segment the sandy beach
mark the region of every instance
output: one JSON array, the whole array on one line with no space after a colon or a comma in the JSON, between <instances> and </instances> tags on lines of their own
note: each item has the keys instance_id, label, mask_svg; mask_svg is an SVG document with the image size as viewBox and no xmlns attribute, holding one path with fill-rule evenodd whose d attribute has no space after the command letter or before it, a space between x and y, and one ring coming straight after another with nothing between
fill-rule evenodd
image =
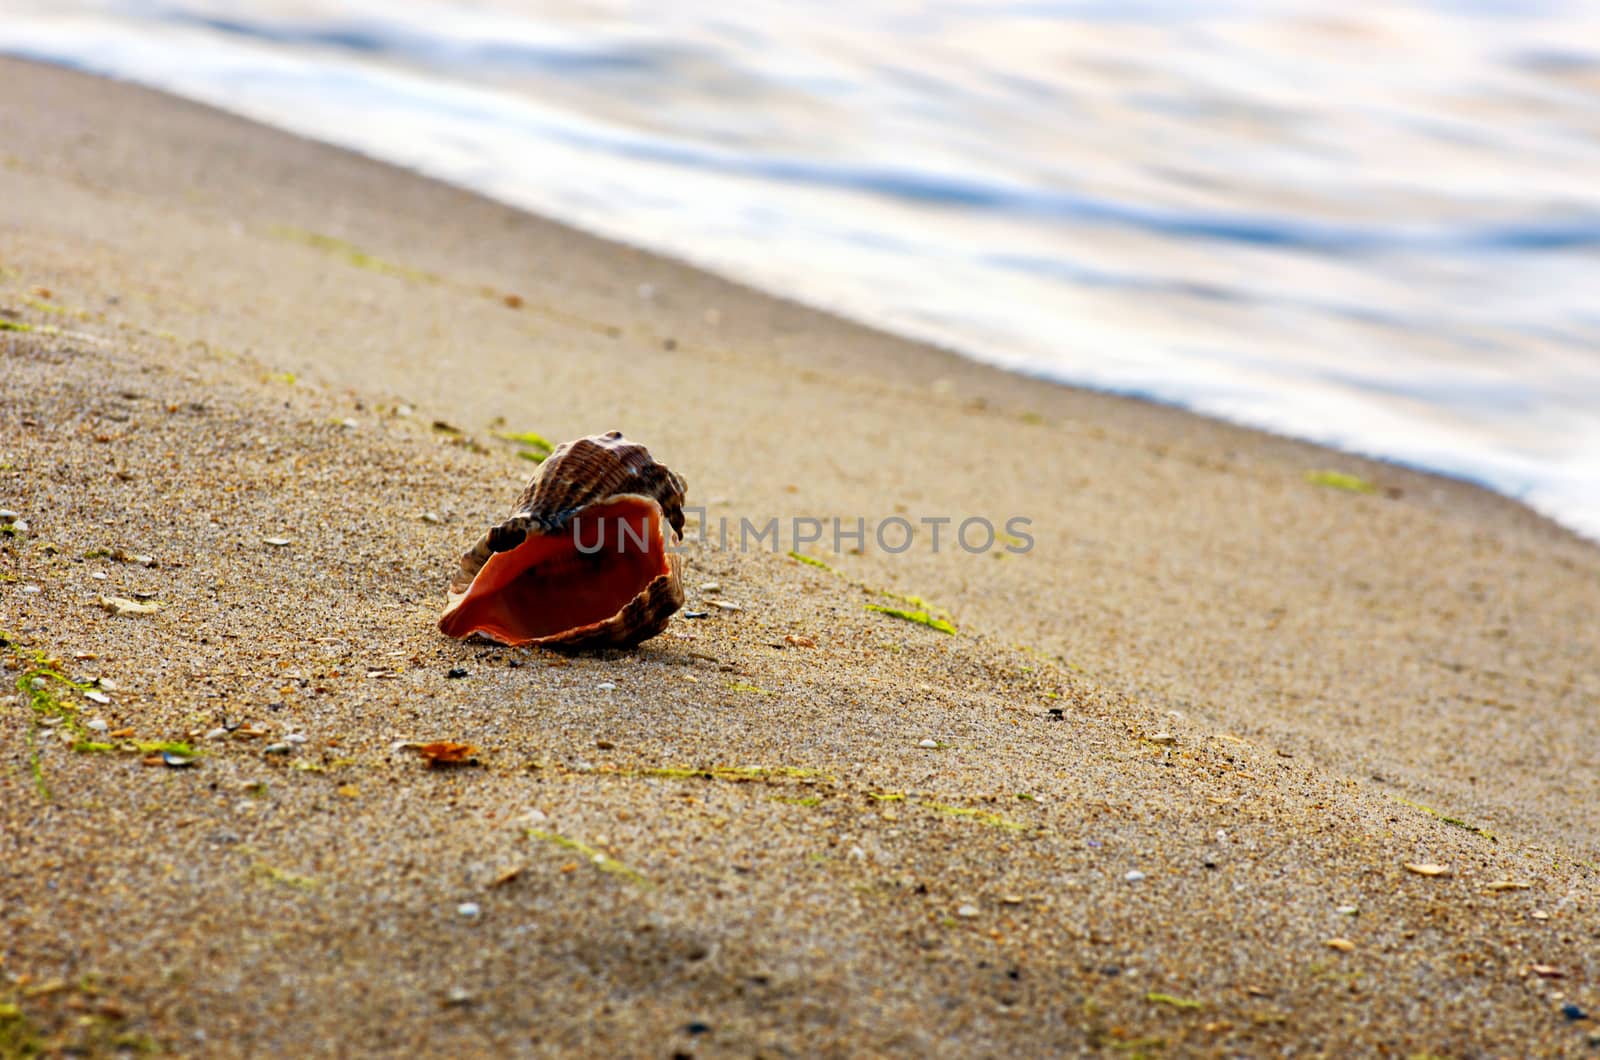
<instances>
[{"instance_id":1,"label":"sandy beach","mask_svg":"<svg viewBox=\"0 0 1600 1060\"><path fill-rule=\"evenodd\" d=\"M1600 668L1600 550L1513 502L1470 486L1145 404L1007 375L351 155L166 96L53 68L0 60L0 506L14 514L0 531L0 1056L143 1049L184 1056L355 1055L899 1056L1206 1055L1584 1056L1600 1048ZM635 650L568 655L449 641L434 627L457 555L506 510L533 467L501 433L569 438L620 427L686 478L704 529L739 520L1028 520L1028 552L828 547L724 549L692 537L685 557L690 617ZM430 768L411 744L470 743L473 763Z\"/></svg>"}]
</instances>

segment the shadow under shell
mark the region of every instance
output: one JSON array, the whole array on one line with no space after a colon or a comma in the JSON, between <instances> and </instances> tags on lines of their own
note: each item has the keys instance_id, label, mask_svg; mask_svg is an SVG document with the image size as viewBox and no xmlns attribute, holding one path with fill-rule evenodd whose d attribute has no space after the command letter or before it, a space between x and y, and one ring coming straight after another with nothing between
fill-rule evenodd
<instances>
[{"instance_id":1,"label":"shadow under shell","mask_svg":"<svg viewBox=\"0 0 1600 1060\"><path fill-rule=\"evenodd\" d=\"M478 633L512 646L543 642L583 642L585 633L617 618L659 578L674 576L674 556L667 552L663 511L655 499L625 494L590 506L555 534L530 534L517 548L491 556L459 599L453 599L438 626L446 635L459 638ZM635 630L624 630L642 640L660 630L653 622ZM613 643L624 644L635 638L626 635Z\"/></svg>"}]
</instances>

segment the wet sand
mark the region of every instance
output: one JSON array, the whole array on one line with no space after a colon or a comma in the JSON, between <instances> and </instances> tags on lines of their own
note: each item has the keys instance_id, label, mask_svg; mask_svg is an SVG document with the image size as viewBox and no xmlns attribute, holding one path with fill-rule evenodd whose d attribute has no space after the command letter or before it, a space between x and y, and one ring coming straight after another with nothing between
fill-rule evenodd
<instances>
[{"instance_id":1,"label":"wet sand","mask_svg":"<svg viewBox=\"0 0 1600 1060\"><path fill-rule=\"evenodd\" d=\"M151 1044L178 1054L1032 1055L1085 1052L1563 1055L1587 1052L1600 1015L1596 715L1600 708L1600 552L1516 505L1481 490L1160 408L1007 376L358 158L157 94L28 64L0 61L0 503L29 525L0 539L4 752L0 779L0 1055L33 1046ZM637 650L570 657L446 641L433 627L455 556L504 511L531 467L495 429L563 438L620 427L687 478L711 528L722 519L1030 518L1028 554L804 550L829 566L691 544L689 618ZM429 769L406 743L472 743L477 765ZM868 608L917 609L930 600L954 635ZM204 752L190 767L164 765L155 747L178 740ZM1310 480L1324 470L1357 476L1371 493ZM158 605L148 614L112 614L101 597Z\"/></svg>"}]
</instances>

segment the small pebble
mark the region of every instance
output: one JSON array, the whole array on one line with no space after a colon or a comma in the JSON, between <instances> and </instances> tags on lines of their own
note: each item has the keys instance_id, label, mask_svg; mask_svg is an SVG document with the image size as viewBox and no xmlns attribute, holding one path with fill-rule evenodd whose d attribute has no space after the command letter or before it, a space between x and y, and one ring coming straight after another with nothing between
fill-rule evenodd
<instances>
[{"instance_id":1,"label":"small pebble","mask_svg":"<svg viewBox=\"0 0 1600 1060\"><path fill-rule=\"evenodd\" d=\"M23 586L21 591L25 594L39 594L43 590L37 585L30 584Z\"/></svg>"},{"instance_id":2,"label":"small pebble","mask_svg":"<svg viewBox=\"0 0 1600 1060\"><path fill-rule=\"evenodd\" d=\"M18 532L26 532L30 529L30 525L25 519L15 519L9 524L12 529Z\"/></svg>"},{"instance_id":3,"label":"small pebble","mask_svg":"<svg viewBox=\"0 0 1600 1060\"><path fill-rule=\"evenodd\" d=\"M292 733L284 736L284 741L290 744L299 745L306 743L309 738L303 733Z\"/></svg>"},{"instance_id":4,"label":"small pebble","mask_svg":"<svg viewBox=\"0 0 1600 1060\"><path fill-rule=\"evenodd\" d=\"M102 733L107 731L109 727L108 723L102 719L97 718L91 720L86 723L87 728L93 731Z\"/></svg>"},{"instance_id":5,"label":"small pebble","mask_svg":"<svg viewBox=\"0 0 1600 1060\"><path fill-rule=\"evenodd\" d=\"M480 906L476 903L472 902L464 902L457 906L457 912L461 917L469 919L475 919L479 917L481 912Z\"/></svg>"},{"instance_id":6,"label":"small pebble","mask_svg":"<svg viewBox=\"0 0 1600 1060\"><path fill-rule=\"evenodd\" d=\"M281 755L290 753L293 747L289 744L280 742L267 745L263 750L263 753L269 755Z\"/></svg>"},{"instance_id":7,"label":"small pebble","mask_svg":"<svg viewBox=\"0 0 1600 1060\"><path fill-rule=\"evenodd\" d=\"M1356 947L1355 943L1350 940L1340 937L1327 939L1324 944L1330 948L1346 953L1354 951Z\"/></svg>"},{"instance_id":8,"label":"small pebble","mask_svg":"<svg viewBox=\"0 0 1600 1060\"><path fill-rule=\"evenodd\" d=\"M447 679L460 679L469 676L469 672L466 668L450 668L446 674Z\"/></svg>"},{"instance_id":9,"label":"small pebble","mask_svg":"<svg viewBox=\"0 0 1600 1060\"><path fill-rule=\"evenodd\" d=\"M20 513L16 511L8 509L0 509L0 522L4 522L8 523L13 522L20 517Z\"/></svg>"},{"instance_id":10,"label":"small pebble","mask_svg":"<svg viewBox=\"0 0 1600 1060\"><path fill-rule=\"evenodd\" d=\"M724 611L735 612L739 612L743 611L743 607L739 604L731 601L719 600L709 601L713 607Z\"/></svg>"},{"instance_id":11,"label":"small pebble","mask_svg":"<svg viewBox=\"0 0 1600 1060\"><path fill-rule=\"evenodd\" d=\"M95 690L88 690L83 693L86 699L101 705L105 705L111 702L110 697L99 691Z\"/></svg>"},{"instance_id":12,"label":"small pebble","mask_svg":"<svg viewBox=\"0 0 1600 1060\"><path fill-rule=\"evenodd\" d=\"M97 677L94 682L102 689L106 691L113 691L117 690L118 686L112 679L104 677Z\"/></svg>"},{"instance_id":13,"label":"small pebble","mask_svg":"<svg viewBox=\"0 0 1600 1060\"><path fill-rule=\"evenodd\" d=\"M90 574L92 579L104 581L107 580L108 576L106 572L100 571L95 571Z\"/></svg>"},{"instance_id":14,"label":"small pebble","mask_svg":"<svg viewBox=\"0 0 1600 1060\"><path fill-rule=\"evenodd\" d=\"M1586 1012L1577 1004L1569 1003L1563 1006L1562 1011L1563 1016L1570 1021L1577 1021L1584 1020L1589 1018Z\"/></svg>"},{"instance_id":15,"label":"small pebble","mask_svg":"<svg viewBox=\"0 0 1600 1060\"><path fill-rule=\"evenodd\" d=\"M980 909L975 905L969 903L959 906L956 912L956 916L964 918L974 918L980 916Z\"/></svg>"},{"instance_id":16,"label":"small pebble","mask_svg":"<svg viewBox=\"0 0 1600 1060\"><path fill-rule=\"evenodd\" d=\"M700 585L700 592L710 594L720 593L722 588L719 582L708 582Z\"/></svg>"},{"instance_id":17,"label":"small pebble","mask_svg":"<svg viewBox=\"0 0 1600 1060\"><path fill-rule=\"evenodd\" d=\"M595 686L597 690L604 691L611 691L616 689L616 684L612 682L600 682Z\"/></svg>"},{"instance_id":18,"label":"small pebble","mask_svg":"<svg viewBox=\"0 0 1600 1060\"><path fill-rule=\"evenodd\" d=\"M228 732L227 728L217 727L206 732L203 738L207 740L214 740L222 738L226 736Z\"/></svg>"},{"instance_id":19,"label":"small pebble","mask_svg":"<svg viewBox=\"0 0 1600 1060\"><path fill-rule=\"evenodd\" d=\"M1146 874L1139 870L1131 870L1125 874L1124 879L1129 882L1138 882L1146 879Z\"/></svg>"},{"instance_id":20,"label":"small pebble","mask_svg":"<svg viewBox=\"0 0 1600 1060\"><path fill-rule=\"evenodd\" d=\"M276 547L284 547L290 545L290 539L279 537L269 537L263 539L265 544Z\"/></svg>"},{"instance_id":21,"label":"small pebble","mask_svg":"<svg viewBox=\"0 0 1600 1060\"><path fill-rule=\"evenodd\" d=\"M709 612L705 611L686 610L682 613L684 618L691 619L702 619L709 616Z\"/></svg>"},{"instance_id":22,"label":"small pebble","mask_svg":"<svg viewBox=\"0 0 1600 1060\"><path fill-rule=\"evenodd\" d=\"M193 766L195 762L194 757L179 754L169 751L163 751L161 757L165 765L171 768L185 768Z\"/></svg>"},{"instance_id":23,"label":"small pebble","mask_svg":"<svg viewBox=\"0 0 1600 1060\"><path fill-rule=\"evenodd\" d=\"M1340 915L1347 916L1356 916L1359 912L1358 907L1353 905L1341 905L1336 908L1336 912Z\"/></svg>"},{"instance_id":24,"label":"small pebble","mask_svg":"<svg viewBox=\"0 0 1600 1060\"><path fill-rule=\"evenodd\" d=\"M468 991L458 987L450 990L446 996L445 1005L456 1007L470 1005L475 997Z\"/></svg>"},{"instance_id":25,"label":"small pebble","mask_svg":"<svg viewBox=\"0 0 1600 1060\"><path fill-rule=\"evenodd\" d=\"M1166 732L1157 732L1147 737L1148 742L1158 745L1169 746L1177 743L1177 738L1173 734Z\"/></svg>"},{"instance_id":26,"label":"small pebble","mask_svg":"<svg viewBox=\"0 0 1600 1060\"><path fill-rule=\"evenodd\" d=\"M938 747L938 742L930 738L926 738L918 742L918 748L935 749Z\"/></svg>"},{"instance_id":27,"label":"small pebble","mask_svg":"<svg viewBox=\"0 0 1600 1060\"><path fill-rule=\"evenodd\" d=\"M341 426L345 429L355 429L359 427L358 421L352 418L346 418L341 421Z\"/></svg>"}]
</instances>

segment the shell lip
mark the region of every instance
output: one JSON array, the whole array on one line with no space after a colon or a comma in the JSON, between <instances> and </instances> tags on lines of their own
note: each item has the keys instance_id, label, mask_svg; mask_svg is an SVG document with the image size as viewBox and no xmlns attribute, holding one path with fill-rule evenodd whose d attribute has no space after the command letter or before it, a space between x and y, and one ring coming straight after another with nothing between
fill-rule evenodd
<instances>
[{"instance_id":1,"label":"shell lip","mask_svg":"<svg viewBox=\"0 0 1600 1060\"><path fill-rule=\"evenodd\" d=\"M668 545L668 533L675 544L680 536L656 497L622 492L586 506L554 531L531 530L517 547L490 556L462 592L451 592L438 628L449 637L462 638L475 635L506 646L572 647L629 645L659 633L682 602L681 559Z\"/></svg>"}]
</instances>

